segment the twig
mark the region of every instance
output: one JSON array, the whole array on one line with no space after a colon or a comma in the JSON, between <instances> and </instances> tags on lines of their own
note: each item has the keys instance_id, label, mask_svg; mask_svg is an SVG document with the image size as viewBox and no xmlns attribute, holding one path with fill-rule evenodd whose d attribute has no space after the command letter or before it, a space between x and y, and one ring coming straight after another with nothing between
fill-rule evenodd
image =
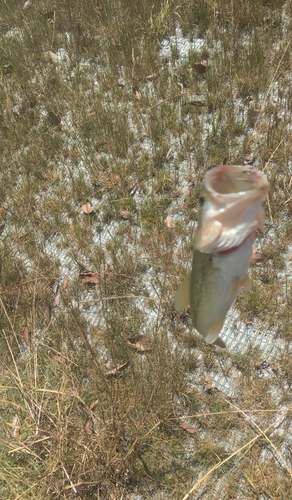
<instances>
[{"instance_id":1,"label":"twig","mask_svg":"<svg viewBox=\"0 0 292 500\"><path fill-rule=\"evenodd\" d=\"M174 96L169 97L162 101L151 107L146 109L146 111L149 111L157 107L170 100L176 99L182 96L187 95L193 94L193 92L183 92L185 93L181 93Z\"/></svg>"},{"instance_id":2,"label":"twig","mask_svg":"<svg viewBox=\"0 0 292 500\"><path fill-rule=\"evenodd\" d=\"M74 486L73 482L71 481L70 477L67 472L62 462L61 461L62 467L67 478L75 494L78 495L78 493L75 487Z\"/></svg>"},{"instance_id":3,"label":"twig","mask_svg":"<svg viewBox=\"0 0 292 500\"><path fill-rule=\"evenodd\" d=\"M19 352L21 353L21 357L22 355L19 343L15 332L12 324L10 319L8 315L4 304L1 298L0 296L0 302L4 311L5 315L8 320L10 326L16 341L19 349Z\"/></svg>"},{"instance_id":4,"label":"twig","mask_svg":"<svg viewBox=\"0 0 292 500\"><path fill-rule=\"evenodd\" d=\"M263 435L261 434L260 434L256 436L251 440L240 448L234 452L228 457L222 461L218 463L203 476L191 489L183 498L182 500L187 500L189 497L206 478L219 468L225 463L235 456L250 445L251 445L256 441ZM272 427L277 425L279 421L283 418L282 414L277 421L272 423L272 424L263 431L261 431L265 433L272 428ZM289 413L287 412L290 411L291 407L287 409L285 413Z\"/></svg>"},{"instance_id":5,"label":"twig","mask_svg":"<svg viewBox=\"0 0 292 500\"><path fill-rule=\"evenodd\" d=\"M40 418L42 406L45 390L45 387L44 389L41 400L40 404L39 409L37 420L36 427L36 434L37 436L39 432L39 428ZM46 387L46 384L45 385Z\"/></svg>"},{"instance_id":6,"label":"twig","mask_svg":"<svg viewBox=\"0 0 292 500\"><path fill-rule=\"evenodd\" d=\"M12 358L16 372L16 375L7 367L15 377L18 381L20 388L20 390L23 396L27 406L30 414L33 420L35 420L35 418L29 404L28 403L24 390L20 376L14 356L4 330L3 328L2 331L5 338L6 342Z\"/></svg>"},{"instance_id":7,"label":"twig","mask_svg":"<svg viewBox=\"0 0 292 500\"><path fill-rule=\"evenodd\" d=\"M284 464L291 478L292 478L292 472L290 468L288 466L285 460L282 456L278 450L263 430L252 420L250 416L249 416L242 410L232 403L226 399L225 398L223 399L238 411L249 419L252 423L265 438L269 443L275 451L278 457Z\"/></svg>"},{"instance_id":8,"label":"twig","mask_svg":"<svg viewBox=\"0 0 292 500\"><path fill-rule=\"evenodd\" d=\"M119 296L103 297L96 299L92 299L81 301L79 302L81 303L98 302L98 301L122 299L129 298L135 298L135 299L139 298L143 298L146 300L160 301L167 302L167 301L163 299L150 297L142 296L130 295L126 295L128 296Z\"/></svg>"}]
</instances>

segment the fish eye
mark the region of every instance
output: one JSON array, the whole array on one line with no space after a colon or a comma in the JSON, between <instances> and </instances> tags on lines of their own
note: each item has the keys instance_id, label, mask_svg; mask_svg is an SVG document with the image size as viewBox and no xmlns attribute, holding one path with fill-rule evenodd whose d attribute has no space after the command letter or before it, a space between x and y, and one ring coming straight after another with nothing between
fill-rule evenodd
<instances>
[{"instance_id":1,"label":"fish eye","mask_svg":"<svg viewBox=\"0 0 292 500\"><path fill-rule=\"evenodd\" d=\"M200 206L202 206L203 205L205 201L205 197L202 195L201 197L200 195L199 202Z\"/></svg>"}]
</instances>

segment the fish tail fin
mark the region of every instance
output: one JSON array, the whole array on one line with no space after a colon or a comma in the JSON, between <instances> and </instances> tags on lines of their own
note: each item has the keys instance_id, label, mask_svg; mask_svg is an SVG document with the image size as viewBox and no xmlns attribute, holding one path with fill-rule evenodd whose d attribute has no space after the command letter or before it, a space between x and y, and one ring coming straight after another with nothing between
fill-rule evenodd
<instances>
[{"instance_id":1,"label":"fish tail fin","mask_svg":"<svg viewBox=\"0 0 292 500\"><path fill-rule=\"evenodd\" d=\"M190 306L190 280L191 276L189 275L183 282L178 289L175 296L175 303L174 303L176 311L178 312Z\"/></svg>"},{"instance_id":2,"label":"fish tail fin","mask_svg":"<svg viewBox=\"0 0 292 500\"><path fill-rule=\"evenodd\" d=\"M210 328L205 339L207 343L215 343L215 342L218 338L220 332L223 326L225 320L225 316L223 317L222 317Z\"/></svg>"},{"instance_id":3,"label":"fish tail fin","mask_svg":"<svg viewBox=\"0 0 292 500\"><path fill-rule=\"evenodd\" d=\"M223 340L219 337L212 343L215 345L221 348L226 348L226 345Z\"/></svg>"}]
</instances>

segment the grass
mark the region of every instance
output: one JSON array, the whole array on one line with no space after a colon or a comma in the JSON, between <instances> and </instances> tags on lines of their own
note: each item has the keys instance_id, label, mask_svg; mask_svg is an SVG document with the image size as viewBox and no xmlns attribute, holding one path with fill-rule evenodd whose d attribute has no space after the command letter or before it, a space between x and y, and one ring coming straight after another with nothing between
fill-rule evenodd
<instances>
[{"instance_id":1,"label":"grass","mask_svg":"<svg viewBox=\"0 0 292 500\"><path fill-rule=\"evenodd\" d=\"M291 154L291 5L280 0L210 1L143 0L138 4L129 0L29 2L9 1L0 6L0 132L1 136L0 239L0 389L0 487L1 499L40 498L118 499L249 498L291 499L290 403L291 365ZM206 169L215 164L238 164L251 155L255 166L267 174L271 188L265 207L265 231L256 244L265 257L252 265L253 291L236 299L235 311L227 321L229 350L222 351L207 345L191 327L188 312L176 316L173 303L175 291L190 268L199 197ZM190 42L203 39L182 56L180 44L167 44L179 31ZM148 351L132 347L136 335L146 335L143 341ZM178 424L187 421L195 432L189 434ZM81 206L90 205L94 212L85 215ZM166 216L170 215L174 227L166 227ZM206 387L206 375L211 375L211 389ZM86 282L84 276L93 276L93 282Z\"/></svg>"}]
</instances>

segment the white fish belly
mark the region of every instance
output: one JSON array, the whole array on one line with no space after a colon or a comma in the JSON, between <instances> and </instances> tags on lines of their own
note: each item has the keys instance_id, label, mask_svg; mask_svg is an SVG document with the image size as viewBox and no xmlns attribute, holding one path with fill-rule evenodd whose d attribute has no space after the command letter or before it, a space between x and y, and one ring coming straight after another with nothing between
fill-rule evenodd
<instances>
[{"instance_id":1,"label":"white fish belly","mask_svg":"<svg viewBox=\"0 0 292 500\"><path fill-rule=\"evenodd\" d=\"M245 278L248 272L250 261L252 254L252 248L255 235L251 234L244 244L229 254L216 255L212 256L211 265L216 271L212 278L212 282L208 283L209 294L207 306L202 310L197 319L197 329L206 339L206 341L211 343L215 341L219 334L208 335L209 330L213 328L220 320L224 320L227 313L239 292L242 286L240 282Z\"/></svg>"}]
</instances>

